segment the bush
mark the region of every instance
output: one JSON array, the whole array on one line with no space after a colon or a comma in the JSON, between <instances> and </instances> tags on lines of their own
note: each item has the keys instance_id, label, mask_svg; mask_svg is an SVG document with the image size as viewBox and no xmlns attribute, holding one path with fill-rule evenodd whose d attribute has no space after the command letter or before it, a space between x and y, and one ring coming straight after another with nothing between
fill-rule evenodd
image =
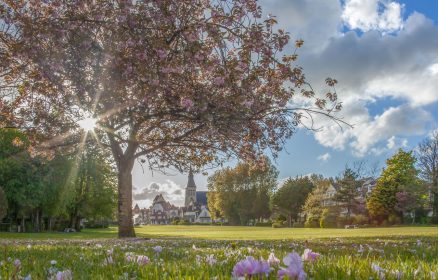
<instances>
[{"instance_id":1,"label":"bush","mask_svg":"<svg viewBox=\"0 0 438 280\"><path fill-rule=\"evenodd\" d=\"M435 214L431 217L430 222L430 223L434 224L438 224L438 215Z\"/></svg>"},{"instance_id":2,"label":"bush","mask_svg":"<svg viewBox=\"0 0 438 280\"><path fill-rule=\"evenodd\" d=\"M327 209L324 209L324 210L320 219L319 223L321 228L336 228L337 226L337 216L333 213L329 213L331 212Z\"/></svg>"},{"instance_id":3,"label":"bush","mask_svg":"<svg viewBox=\"0 0 438 280\"><path fill-rule=\"evenodd\" d=\"M108 228L109 226L109 222L107 221L89 221L84 224L84 228Z\"/></svg>"},{"instance_id":4,"label":"bush","mask_svg":"<svg viewBox=\"0 0 438 280\"><path fill-rule=\"evenodd\" d=\"M368 223L368 217L364 215L360 214L353 216L353 222L354 224L363 225Z\"/></svg>"},{"instance_id":5,"label":"bush","mask_svg":"<svg viewBox=\"0 0 438 280\"><path fill-rule=\"evenodd\" d=\"M303 228L304 226L304 224L300 222L294 222L292 226L294 227L292 228Z\"/></svg>"},{"instance_id":6,"label":"bush","mask_svg":"<svg viewBox=\"0 0 438 280\"><path fill-rule=\"evenodd\" d=\"M189 221L185 220L180 220L179 222L178 220L178 225L190 225L191 223Z\"/></svg>"},{"instance_id":7,"label":"bush","mask_svg":"<svg viewBox=\"0 0 438 280\"><path fill-rule=\"evenodd\" d=\"M309 217L304 224L304 227L307 228L319 228L320 226L320 224L317 218L315 217Z\"/></svg>"},{"instance_id":8,"label":"bush","mask_svg":"<svg viewBox=\"0 0 438 280\"><path fill-rule=\"evenodd\" d=\"M253 225L259 227L271 227L272 225L272 223L270 222L257 222Z\"/></svg>"},{"instance_id":9,"label":"bush","mask_svg":"<svg viewBox=\"0 0 438 280\"><path fill-rule=\"evenodd\" d=\"M389 225L401 224L401 220L399 216L392 214L390 214L387 221Z\"/></svg>"},{"instance_id":10,"label":"bush","mask_svg":"<svg viewBox=\"0 0 438 280\"><path fill-rule=\"evenodd\" d=\"M282 225L284 224L279 222L276 222L272 223L272 228L283 228L286 226Z\"/></svg>"}]
</instances>

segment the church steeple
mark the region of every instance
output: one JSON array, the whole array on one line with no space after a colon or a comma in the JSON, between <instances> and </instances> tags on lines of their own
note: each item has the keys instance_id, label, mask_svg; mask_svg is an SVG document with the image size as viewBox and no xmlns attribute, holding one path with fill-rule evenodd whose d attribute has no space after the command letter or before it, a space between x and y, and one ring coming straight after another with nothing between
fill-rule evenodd
<instances>
[{"instance_id":1,"label":"church steeple","mask_svg":"<svg viewBox=\"0 0 438 280\"><path fill-rule=\"evenodd\" d=\"M190 205L190 203L196 203L196 187L197 189L194 179L194 177L192 169L190 168L188 176L188 182L185 191L185 205L186 207Z\"/></svg>"}]
</instances>

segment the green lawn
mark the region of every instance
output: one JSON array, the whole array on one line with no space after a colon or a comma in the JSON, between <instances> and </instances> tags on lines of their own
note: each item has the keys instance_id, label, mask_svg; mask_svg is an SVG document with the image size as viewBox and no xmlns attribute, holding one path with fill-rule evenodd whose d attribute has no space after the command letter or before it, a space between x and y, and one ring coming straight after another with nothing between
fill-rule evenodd
<instances>
[{"instance_id":1,"label":"green lawn","mask_svg":"<svg viewBox=\"0 0 438 280\"><path fill-rule=\"evenodd\" d=\"M399 227L377 228L349 229L317 229L295 228L284 228L276 229L268 227L252 227L230 226L142 226L136 228L137 237L158 238L191 238L221 240L255 240L310 239L316 239L340 237L345 238L366 237L405 236L425 236L438 238L438 227ZM87 229L79 233L0 233L0 238L39 239L81 239L114 238L117 236L117 228L110 228L108 229Z\"/></svg>"},{"instance_id":2,"label":"green lawn","mask_svg":"<svg viewBox=\"0 0 438 280\"><path fill-rule=\"evenodd\" d=\"M89 229L79 233L0 233L0 279L73 279L91 279L95 280L114 279L159 279L180 280L215 279L219 280L242 279L280 279L276 276L286 266L282 259L295 251L301 256L306 248L321 254L315 262L304 259L301 267L307 275L306 279L319 280L333 279L364 280L404 280L419 279L436 280L438 275L438 227L400 227L353 229L277 229L262 227L194 226L143 226L136 228L138 239L117 239L117 228L94 230ZM278 258L278 263L269 263L269 272L244 278L231 277L235 266L249 256L259 261L267 261L271 254ZM161 246L162 252L157 252L154 246Z\"/></svg>"}]
</instances>

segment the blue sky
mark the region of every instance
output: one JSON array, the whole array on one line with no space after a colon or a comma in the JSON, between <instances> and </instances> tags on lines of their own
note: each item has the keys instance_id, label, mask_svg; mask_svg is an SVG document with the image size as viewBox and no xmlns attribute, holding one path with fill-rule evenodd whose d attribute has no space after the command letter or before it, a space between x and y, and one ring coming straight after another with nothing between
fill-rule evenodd
<instances>
[{"instance_id":1,"label":"blue sky","mask_svg":"<svg viewBox=\"0 0 438 280\"><path fill-rule=\"evenodd\" d=\"M301 129L288 142L276 162L281 178L318 172L326 176L337 176L346 165L361 160L383 167L386 159L399 148L412 149L423 139L438 128L438 0L261 0L261 4L265 14L270 13L277 16L280 27L290 32L292 39L302 38L306 43L299 53L299 63L304 69L309 80L315 88L324 89L323 81L328 76L336 78L339 82L337 92L345 107L338 115L354 126L353 130L345 127L342 131L332 122L322 119L318 122L322 128L320 132L315 133ZM182 174L165 175L143 171L139 165L133 171L136 200L141 206L149 206L151 199L158 193L162 193L173 203L181 206L187 176ZM196 175L195 179L199 189L206 189L207 176Z\"/></svg>"}]
</instances>

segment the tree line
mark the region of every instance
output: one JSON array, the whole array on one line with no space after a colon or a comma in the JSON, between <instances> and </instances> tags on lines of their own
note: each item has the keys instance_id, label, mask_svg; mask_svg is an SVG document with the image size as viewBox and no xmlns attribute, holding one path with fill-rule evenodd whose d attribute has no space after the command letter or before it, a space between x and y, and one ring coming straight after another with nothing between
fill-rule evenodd
<instances>
[{"instance_id":1,"label":"tree line","mask_svg":"<svg viewBox=\"0 0 438 280\"><path fill-rule=\"evenodd\" d=\"M44 230L61 230L68 228L81 229L81 220L87 222L88 226L99 226L114 220L116 207L116 177L113 166L108 162L108 156L94 145L89 143L84 143L82 152L73 151L69 154L57 155L49 159L33 155L25 134L15 129L2 128L0 132L0 216L1 230L13 230L38 232Z\"/></svg>"},{"instance_id":2,"label":"tree line","mask_svg":"<svg viewBox=\"0 0 438 280\"><path fill-rule=\"evenodd\" d=\"M364 170L363 162L350 167L346 166L339 176L332 178L325 178L320 175L315 175L290 178L278 186L278 171L267 159L264 167L253 167L248 163L242 162L233 168L229 167L215 172L208 180L208 205L213 219L221 219L233 225L245 225L268 220L274 221L273 226L338 227L351 224L361 224L384 225L408 223L438 223L438 132L435 132L411 151L400 149L387 161L379 176L372 176Z\"/></svg>"}]
</instances>

